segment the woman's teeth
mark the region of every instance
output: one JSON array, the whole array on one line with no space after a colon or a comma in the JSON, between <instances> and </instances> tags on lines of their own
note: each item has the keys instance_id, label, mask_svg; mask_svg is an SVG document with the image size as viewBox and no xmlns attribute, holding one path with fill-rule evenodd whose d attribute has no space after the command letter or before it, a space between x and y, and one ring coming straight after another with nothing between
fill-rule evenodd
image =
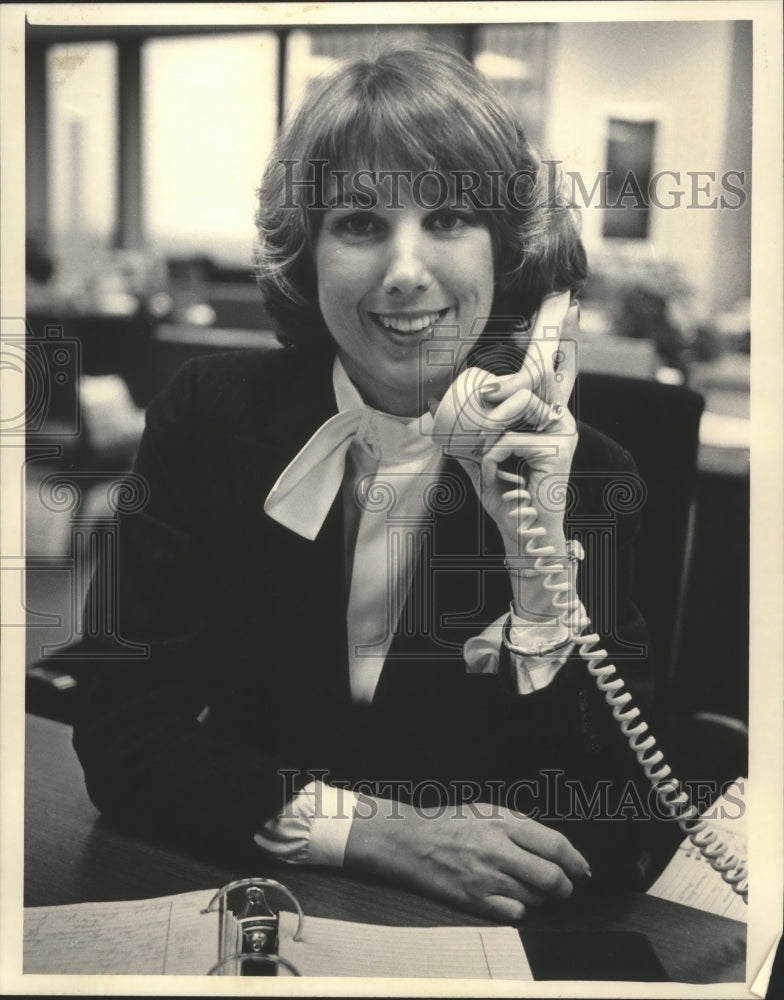
<instances>
[{"instance_id":1,"label":"woman's teeth","mask_svg":"<svg viewBox=\"0 0 784 1000\"><path fill-rule=\"evenodd\" d=\"M376 314L378 322L387 329L397 332L404 333L420 332L435 324L447 310L442 310L432 313L415 317L399 317L387 316L380 314Z\"/></svg>"}]
</instances>

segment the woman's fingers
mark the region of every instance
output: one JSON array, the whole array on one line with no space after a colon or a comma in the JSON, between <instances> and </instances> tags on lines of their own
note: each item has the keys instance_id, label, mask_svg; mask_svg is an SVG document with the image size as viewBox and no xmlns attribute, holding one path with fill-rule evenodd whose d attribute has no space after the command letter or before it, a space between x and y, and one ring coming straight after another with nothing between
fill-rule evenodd
<instances>
[{"instance_id":1,"label":"woman's fingers","mask_svg":"<svg viewBox=\"0 0 784 1000\"><path fill-rule=\"evenodd\" d=\"M482 472L485 483L496 483L499 466L511 457L515 456L526 461L530 471L535 468L547 468L553 472L562 469L568 472L576 444L575 423L569 411L565 410L557 425L554 432L546 434L535 432L508 432L497 439L482 455Z\"/></svg>"},{"instance_id":2,"label":"woman's fingers","mask_svg":"<svg viewBox=\"0 0 784 1000\"><path fill-rule=\"evenodd\" d=\"M560 863L547 859L515 842L511 842L512 846L507 850L499 861L499 868L510 880L510 887L504 894L518 898L530 905L537 905L548 898L567 899L573 891L573 881L587 877L581 860L579 873L573 872L571 879Z\"/></svg>"},{"instance_id":3,"label":"woman's fingers","mask_svg":"<svg viewBox=\"0 0 784 1000\"><path fill-rule=\"evenodd\" d=\"M512 894L521 899L526 895L534 894L531 900L542 901L547 898L566 899L572 894L573 882L558 864L546 860L524 849L509 853L504 862L504 872L522 885L519 893Z\"/></svg>"},{"instance_id":4,"label":"woman's fingers","mask_svg":"<svg viewBox=\"0 0 784 1000\"><path fill-rule=\"evenodd\" d=\"M519 900L528 908L542 905L549 896L534 887L532 883L522 881L514 875L509 874L504 871L499 871L492 887L493 891L507 898Z\"/></svg>"},{"instance_id":5,"label":"woman's fingers","mask_svg":"<svg viewBox=\"0 0 784 1000\"><path fill-rule=\"evenodd\" d=\"M382 810L353 820L346 847L346 865L367 870L400 880L421 891L496 918L517 921L526 910L551 898L563 899L571 893L574 882L589 873L587 863L562 836L515 812L503 809L486 816L460 817L440 811L432 815L400 803L396 804L397 822L387 821L384 800L369 800Z\"/></svg>"},{"instance_id":6,"label":"woman's fingers","mask_svg":"<svg viewBox=\"0 0 784 1000\"><path fill-rule=\"evenodd\" d=\"M505 825L510 839L518 846L544 862L548 867L536 867L537 880L530 883L550 894L557 893L562 883L551 869L555 869L571 879L581 879L590 876L590 867L581 853L575 849L563 835L520 813L509 811L505 817Z\"/></svg>"},{"instance_id":7,"label":"woman's fingers","mask_svg":"<svg viewBox=\"0 0 784 1000\"><path fill-rule=\"evenodd\" d=\"M530 429L537 432L559 417L562 409L559 403L556 408L528 388L519 388L483 416L483 422L487 430L502 433L510 428Z\"/></svg>"},{"instance_id":8,"label":"woman's fingers","mask_svg":"<svg viewBox=\"0 0 784 1000\"><path fill-rule=\"evenodd\" d=\"M483 900L481 905L477 908L479 912L491 919L497 920L504 923L518 923L524 918L526 911L525 905L519 900L499 895L489 895Z\"/></svg>"}]
</instances>

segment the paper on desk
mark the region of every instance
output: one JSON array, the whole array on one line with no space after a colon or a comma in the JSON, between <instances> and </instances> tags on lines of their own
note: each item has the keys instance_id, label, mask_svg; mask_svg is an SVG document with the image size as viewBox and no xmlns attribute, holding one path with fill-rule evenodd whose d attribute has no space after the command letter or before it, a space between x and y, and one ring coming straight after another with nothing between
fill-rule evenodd
<instances>
[{"instance_id":1,"label":"paper on desk","mask_svg":"<svg viewBox=\"0 0 784 1000\"><path fill-rule=\"evenodd\" d=\"M665 870L650 888L648 894L743 922L747 920L747 906L743 901L708 863L687 837L681 844ZM728 851L744 863L748 857L747 829L744 793L747 779L739 778L727 790L703 815L710 827L727 846Z\"/></svg>"},{"instance_id":2,"label":"paper on desk","mask_svg":"<svg viewBox=\"0 0 784 1000\"><path fill-rule=\"evenodd\" d=\"M420 928L366 924L306 916L301 943L292 941L297 924L294 914L282 911L280 915L280 933L279 954L291 961L303 976L323 976L389 978L438 978L534 980L518 932L510 927L442 927Z\"/></svg>"},{"instance_id":3,"label":"paper on desk","mask_svg":"<svg viewBox=\"0 0 784 1000\"><path fill-rule=\"evenodd\" d=\"M207 890L145 900L78 904L66 906L26 908L24 912L24 973L65 975L118 974L204 975L218 959L218 913L201 914L215 893Z\"/></svg>"}]
</instances>

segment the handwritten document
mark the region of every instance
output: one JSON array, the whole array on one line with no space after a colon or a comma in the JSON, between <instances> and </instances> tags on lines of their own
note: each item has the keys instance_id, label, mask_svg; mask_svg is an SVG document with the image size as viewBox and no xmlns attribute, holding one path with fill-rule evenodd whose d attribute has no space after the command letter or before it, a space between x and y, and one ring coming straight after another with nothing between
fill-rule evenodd
<instances>
[{"instance_id":1,"label":"handwritten document","mask_svg":"<svg viewBox=\"0 0 784 1000\"><path fill-rule=\"evenodd\" d=\"M304 976L338 976L342 977L500 979L532 981L533 977L518 932L510 927L445 927L425 928L373 925L306 916L301 943L292 941L297 922L294 914L281 911L279 954L291 961Z\"/></svg>"},{"instance_id":2,"label":"handwritten document","mask_svg":"<svg viewBox=\"0 0 784 1000\"><path fill-rule=\"evenodd\" d=\"M218 960L218 913L202 914L201 910L209 904L214 891L199 891L145 900L28 908L24 911L24 973L66 975L123 974L203 975Z\"/></svg>"},{"instance_id":3,"label":"handwritten document","mask_svg":"<svg viewBox=\"0 0 784 1000\"><path fill-rule=\"evenodd\" d=\"M648 894L740 921L747 921L747 906L742 900L710 865L687 837L681 844L665 870L650 888ZM703 815L710 828L727 847L729 853L745 863L747 856L747 829L744 793L747 779L739 778L727 790Z\"/></svg>"},{"instance_id":4,"label":"handwritten document","mask_svg":"<svg viewBox=\"0 0 784 1000\"><path fill-rule=\"evenodd\" d=\"M205 975L218 959L219 937L218 914L200 912L210 903L214 889L146 900L29 908L24 913L24 974L101 975ZM407 928L372 925L311 917L305 918L302 942L292 941L298 923L293 913L281 911L279 954L294 964L302 976L342 976L533 980L518 933L510 927Z\"/></svg>"}]
</instances>

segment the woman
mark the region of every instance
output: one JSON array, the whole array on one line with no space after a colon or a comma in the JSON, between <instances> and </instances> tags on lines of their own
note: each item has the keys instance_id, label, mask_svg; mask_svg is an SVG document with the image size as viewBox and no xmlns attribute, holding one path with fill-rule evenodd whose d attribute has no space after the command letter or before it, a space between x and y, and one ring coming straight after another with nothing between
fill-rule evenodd
<instances>
[{"instance_id":1,"label":"woman","mask_svg":"<svg viewBox=\"0 0 784 1000\"><path fill-rule=\"evenodd\" d=\"M547 898L565 898L588 875L617 876L634 857L623 824L592 824L575 808L612 784L616 801L634 764L578 656L571 627L581 617L576 596L569 622L553 608L552 576L577 559L565 536L564 511L585 530L607 516L600 499L614 477L634 469L628 456L600 434L577 426L568 410L577 308L570 309L550 361L533 320L545 295L578 289L587 272L574 214L554 193L512 112L474 68L448 49L396 51L342 69L317 87L278 141L260 190L258 274L265 301L288 347L270 354L244 353L193 362L151 406L136 468L151 487L148 507L122 524L119 634L148 648L144 663L96 667L74 735L91 796L102 812L138 830L229 850L251 843L292 863L346 864L508 922ZM431 416L461 370L473 363L495 370L478 395L481 433L455 460L439 444ZM614 638L639 645L645 632L629 597L634 518L618 522L612 569L615 594L582 595L591 615L611 613ZM520 542L533 517L552 572L536 571ZM648 671L639 657L626 672L635 687L647 688ZM597 550L591 569L599 580L610 578ZM522 476L496 474L507 458Z\"/></svg>"}]
</instances>

